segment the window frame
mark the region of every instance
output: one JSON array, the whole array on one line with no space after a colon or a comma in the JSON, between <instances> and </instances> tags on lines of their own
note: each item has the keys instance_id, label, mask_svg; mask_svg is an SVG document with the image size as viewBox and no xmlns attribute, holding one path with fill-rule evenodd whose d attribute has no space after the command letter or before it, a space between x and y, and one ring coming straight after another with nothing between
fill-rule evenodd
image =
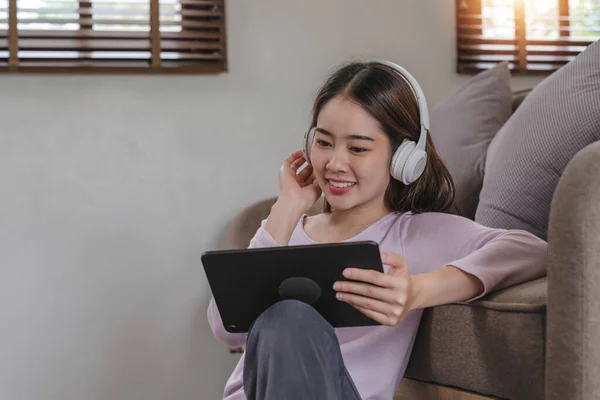
<instances>
[{"instance_id":1,"label":"window frame","mask_svg":"<svg viewBox=\"0 0 600 400\"><path fill-rule=\"evenodd\" d=\"M514 38L484 38L483 33L483 0L455 0L456 20L456 71L460 74L474 74L492 67L499 62L508 61L512 74L537 75L548 75L560 68L582 51L573 48L584 48L599 39L583 40L571 40L569 0L557 0L559 36L557 39L528 39L524 0L515 0L514 12L515 30ZM530 61L527 56L547 57L548 62L540 61ZM528 46L543 46L536 50L529 50ZM486 51L483 46L489 46ZM514 45L514 49L509 48Z\"/></svg>"},{"instance_id":2,"label":"window frame","mask_svg":"<svg viewBox=\"0 0 600 400\"><path fill-rule=\"evenodd\" d=\"M181 5L181 32L160 32L160 0L147 0L149 5L149 32L135 32L136 39L143 43L148 43L149 59L135 60L141 65L131 66L118 65L126 64L128 59L115 57L114 65L100 59L83 61L82 53L105 50L93 48L85 50L85 44L92 40L119 41L125 40L130 33L125 31L106 32L93 29L91 8L95 0L78 0L77 10L80 27L76 31L58 30L38 30L42 34L34 37L51 41L56 33L74 32L72 36L67 33L64 35L81 45L76 48L59 50L77 52L78 56L67 60L74 65L57 65L61 62L49 56L47 65L21 65L19 57L19 40L27 30L18 30L17 0L8 0L7 20L8 26L6 33L8 47L0 49L8 50L8 61L0 65L0 73L59 73L110 74L216 74L228 72L228 62L226 40L226 9L225 0L177 0ZM193 18L193 7L212 7L216 16L216 22L205 22L206 26L214 26L214 32L202 33L202 29L186 28L191 22L197 26L205 24ZM191 61L185 62L184 57L172 59L161 58L161 51L168 51L177 55L193 54L196 48L206 51L214 51L214 57L206 56L205 60ZM173 42L170 48L165 49L164 41ZM47 49L48 54L59 49ZM189 49L185 47L186 42L192 44ZM219 50L211 50L210 43L214 43L212 47ZM203 49L203 42L208 45ZM86 39L86 33L91 36ZM119 38L119 34L124 36Z\"/></svg>"}]
</instances>

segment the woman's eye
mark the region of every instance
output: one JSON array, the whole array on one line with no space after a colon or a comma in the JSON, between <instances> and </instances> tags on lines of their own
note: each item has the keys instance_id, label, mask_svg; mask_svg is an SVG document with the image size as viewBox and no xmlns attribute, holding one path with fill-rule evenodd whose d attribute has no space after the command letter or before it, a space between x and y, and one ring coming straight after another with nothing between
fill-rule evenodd
<instances>
[{"instance_id":1,"label":"woman's eye","mask_svg":"<svg viewBox=\"0 0 600 400\"><path fill-rule=\"evenodd\" d=\"M361 153L367 151L367 149L358 147L351 147L351 151L357 153Z\"/></svg>"},{"instance_id":2,"label":"woman's eye","mask_svg":"<svg viewBox=\"0 0 600 400\"><path fill-rule=\"evenodd\" d=\"M328 142L321 140L316 140L316 143L321 146L326 147L330 145Z\"/></svg>"}]
</instances>

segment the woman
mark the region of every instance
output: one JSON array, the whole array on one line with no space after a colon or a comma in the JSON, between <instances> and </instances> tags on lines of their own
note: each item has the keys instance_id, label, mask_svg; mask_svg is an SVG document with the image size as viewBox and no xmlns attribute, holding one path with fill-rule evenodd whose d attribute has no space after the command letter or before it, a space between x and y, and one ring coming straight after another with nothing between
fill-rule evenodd
<instances>
[{"instance_id":1,"label":"woman","mask_svg":"<svg viewBox=\"0 0 600 400\"><path fill-rule=\"evenodd\" d=\"M301 302L286 300L273 305L256 320L248 335L227 333L224 329L213 300L207 314L214 334L231 347L247 343L246 352L227 383L224 394L225 399L391 399L405 371L423 308L449 303L470 301L495 290L540 277L545 274L547 243L524 231L491 229L459 216L443 213L452 205L454 194L452 178L438 155L428 134L427 108L424 97L414 78L399 66L386 62L355 62L335 71L320 90L314 103L311 127L305 138L305 151L295 151L285 159L279 173L280 194L269 215L252 239L250 247L266 247L348 241L371 240L379 243L385 273L349 268L343 272L348 281L336 282L337 297L383 325L369 327L333 328L311 307ZM325 212L311 217L304 215L323 193L325 198Z\"/></svg>"}]
</instances>

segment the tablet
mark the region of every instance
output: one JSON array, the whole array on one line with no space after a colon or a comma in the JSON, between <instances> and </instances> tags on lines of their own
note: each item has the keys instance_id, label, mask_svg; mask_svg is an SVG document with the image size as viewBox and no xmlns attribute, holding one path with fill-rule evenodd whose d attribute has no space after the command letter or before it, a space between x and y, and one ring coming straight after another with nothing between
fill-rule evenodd
<instances>
[{"instance_id":1,"label":"tablet","mask_svg":"<svg viewBox=\"0 0 600 400\"><path fill-rule=\"evenodd\" d=\"M379 324L348 304L337 299L332 285L338 280L348 280L341 274L345 268L350 267L383 271L378 243L371 241L362 241L295 246L287 246L233 250L208 251L202 254L201 260L217 307L226 331L233 333L246 333L253 322L260 314L272 305L284 299L296 299L311 305L334 327L370 326Z\"/></svg>"}]
</instances>

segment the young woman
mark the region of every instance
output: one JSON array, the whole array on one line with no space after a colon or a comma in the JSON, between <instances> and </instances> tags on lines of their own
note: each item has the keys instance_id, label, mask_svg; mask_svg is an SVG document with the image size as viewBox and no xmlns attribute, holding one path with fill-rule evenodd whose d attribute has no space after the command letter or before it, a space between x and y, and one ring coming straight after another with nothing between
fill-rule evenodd
<instances>
[{"instance_id":1,"label":"young woman","mask_svg":"<svg viewBox=\"0 0 600 400\"><path fill-rule=\"evenodd\" d=\"M287 299L269 308L257 319L248 334L231 334L225 331L213 300L209 306L208 317L215 336L230 346L247 345L246 351L226 385L224 395L225 399L336 399L391 400L406 368L423 309L447 303L471 301L492 291L544 276L547 243L524 231L491 229L462 217L443 212L452 205L454 194L452 178L438 155L428 134L427 106L420 88L412 76L400 67L388 62L354 62L335 71L320 90L314 103L312 123L304 142L304 150L295 151L285 159L279 173L280 195L251 242L250 247L265 247L349 241L372 240L379 244L385 273L348 268L343 273L350 281L335 282L338 300L346 302L383 325L333 329L310 305ZM304 215L322 194L325 199L324 213L310 217ZM306 161L310 165L297 172Z\"/></svg>"}]
</instances>

